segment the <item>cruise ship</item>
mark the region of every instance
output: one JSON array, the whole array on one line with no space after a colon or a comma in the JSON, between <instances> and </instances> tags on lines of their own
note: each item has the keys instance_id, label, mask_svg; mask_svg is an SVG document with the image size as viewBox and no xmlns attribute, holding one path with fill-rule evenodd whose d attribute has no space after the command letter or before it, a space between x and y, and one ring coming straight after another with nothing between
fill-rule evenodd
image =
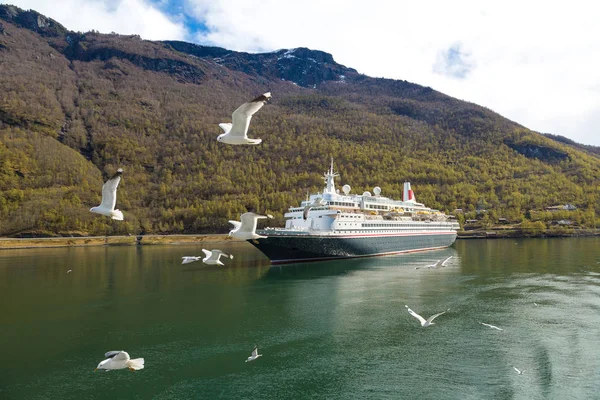
<instances>
[{"instance_id":1,"label":"cruise ship","mask_svg":"<svg viewBox=\"0 0 600 400\"><path fill-rule=\"evenodd\" d=\"M285 228L266 228L255 232L265 237L249 241L269 258L272 264L280 264L387 255L443 248L452 245L457 237L458 223L454 218L417 202L408 182L404 182L403 200L393 200L382 195L379 187L373 188L373 193L351 194L350 185L343 185L341 194L336 188L334 180L339 174L334 172L332 159L330 170L324 174L325 186L322 193L312 194L297 207L292 207L283 215L286 219Z\"/></svg>"}]
</instances>

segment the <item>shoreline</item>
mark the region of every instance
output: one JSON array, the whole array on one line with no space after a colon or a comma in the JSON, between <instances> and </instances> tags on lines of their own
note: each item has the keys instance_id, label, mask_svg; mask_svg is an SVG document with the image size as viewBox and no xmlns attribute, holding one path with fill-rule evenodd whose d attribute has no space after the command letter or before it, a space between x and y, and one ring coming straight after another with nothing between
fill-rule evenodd
<instances>
[{"instance_id":1,"label":"shoreline","mask_svg":"<svg viewBox=\"0 0 600 400\"><path fill-rule=\"evenodd\" d=\"M244 242L241 240L235 239L226 234L176 234L174 235L104 236L70 237L14 238L0 237L0 250L39 248L80 247L99 246L172 245L212 242ZM534 234L525 234L521 231L517 230L493 231L460 231L456 240L470 239L533 238L578 237L587 237L600 236L600 229L587 229L565 232L547 231Z\"/></svg>"},{"instance_id":2,"label":"shoreline","mask_svg":"<svg viewBox=\"0 0 600 400\"><path fill-rule=\"evenodd\" d=\"M600 229L579 229L563 230L547 229L543 231L533 232L527 232L520 229L506 229L502 230L481 230L459 231L457 239L479 239L524 238L556 238L579 237L593 237L600 236Z\"/></svg>"},{"instance_id":3,"label":"shoreline","mask_svg":"<svg viewBox=\"0 0 600 400\"><path fill-rule=\"evenodd\" d=\"M211 242L241 242L243 241L232 238L227 234L193 234L189 235L174 235L112 236L65 237L22 238L0 238L0 250L38 248L79 247L102 246L169 245L184 244L189 244Z\"/></svg>"}]
</instances>

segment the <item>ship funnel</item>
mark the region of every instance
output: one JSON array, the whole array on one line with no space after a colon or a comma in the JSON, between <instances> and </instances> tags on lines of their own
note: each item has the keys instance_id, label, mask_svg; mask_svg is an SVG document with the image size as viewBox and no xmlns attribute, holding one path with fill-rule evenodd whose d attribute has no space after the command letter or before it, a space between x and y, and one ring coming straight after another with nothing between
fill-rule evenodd
<instances>
[{"instance_id":1,"label":"ship funnel","mask_svg":"<svg viewBox=\"0 0 600 400\"><path fill-rule=\"evenodd\" d=\"M403 196L403 200L404 202L408 202L415 203L416 201L413 191L411 190L410 183L405 181L404 185Z\"/></svg>"}]
</instances>

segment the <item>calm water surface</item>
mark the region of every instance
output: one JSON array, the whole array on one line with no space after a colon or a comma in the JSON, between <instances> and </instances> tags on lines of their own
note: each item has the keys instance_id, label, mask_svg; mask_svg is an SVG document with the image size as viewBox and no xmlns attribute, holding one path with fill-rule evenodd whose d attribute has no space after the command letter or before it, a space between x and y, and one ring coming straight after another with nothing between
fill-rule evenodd
<instances>
[{"instance_id":1,"label":"calm water surface","mask_svg":"<svg viewBox=\"0 0 600 400\"><path fill-rule=\"evenodd\" d=\"M270 268L267 259L247 244L222 244L221 249L236 255L221 268L196 263L180 265L181 256L202 254L200 245L8 250L0 251L0 399L400 399L600 399L600 238L574 239L481 240L459 241L450 249L408 255ZM128 370L93 372L108 350L127 350L133 358L145 357L145 369L133 373ZM424 328L406 312L405 304L425 316L451 308L430 327ZM415 269L452 255L445 269ZM251 363L244 363L256 343L264 356ZM500 326L502 331L484 327L479 321ZM512 366L526 371L519 376Z\"/></svg>"}]
</instances>

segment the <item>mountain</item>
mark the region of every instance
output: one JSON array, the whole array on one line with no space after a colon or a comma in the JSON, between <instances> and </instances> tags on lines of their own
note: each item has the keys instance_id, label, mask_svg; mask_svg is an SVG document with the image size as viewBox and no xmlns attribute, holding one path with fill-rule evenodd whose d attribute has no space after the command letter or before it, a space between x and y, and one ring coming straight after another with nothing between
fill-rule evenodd
<instances>
[{"instance_id":1,"label":"mountain","mask_svg":"<svg viewBox=\"0 0 600 400\"><path fill-rule=\"evenodd\" d=\"M578 143L566 137L559 135L551 134L547 133L543 135L558 142L566 144L578 149L600 156L600 146L586 145Z\"/></svg>"},{"instance_id":2,"label":"mountain","mask_svg":"<svg viewBox=\"0 0 600 400\"><path fill-rule=\"evenodd\" d=\"M487 208L484 221L503 217L517 222L527 218L550 218L530 211L568 202L579 208L569 216L582 226L597 225L596 215L600 212L600 157L589 149L536 133L483 107L449 97L433 89L405 81L368 77L337 63L329 53L302 48L252 54L176 41L149 41L129 35L72 32L55 21L36 12L0 4L0 235L165 233L228 232L228 222L250 207L271 212L281 224L284 212L311 191L322 190L322 175L333 157L340 185L349 183L358 193L380 185L385 196L399 198L403 181L411 181L419 202L450 212L460 207L467 212L462 218L475 217L477 209ZM248 136L264 140L260 146L228 146L216 143L220 122L230 121L232 111L245 101L270 90L274 99L254 116ZM125 170L119 190L117 206L126 214L123 222L107 220L87 211L99 203L102 181L121 166Z\"/></svg>"}]
</instances>

